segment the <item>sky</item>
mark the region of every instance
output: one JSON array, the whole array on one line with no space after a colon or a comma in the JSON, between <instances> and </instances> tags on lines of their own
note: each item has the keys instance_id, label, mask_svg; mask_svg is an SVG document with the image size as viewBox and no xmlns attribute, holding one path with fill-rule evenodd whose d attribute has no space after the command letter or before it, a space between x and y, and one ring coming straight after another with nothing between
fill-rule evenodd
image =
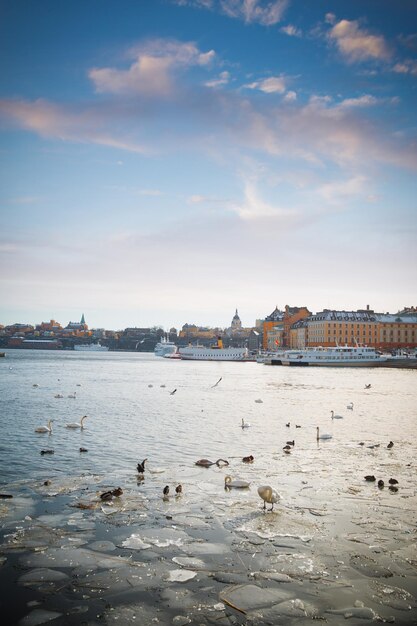
<instances>
[{"instance_id":1,"label":"sky","mask_svg":"<svg viewBox=\"0 0 417 626\"><path fill-rule=\"evenodd\" d=\"M325 308L351 310L369 306L379 312L394 312L416 303L417 101L417 2L406 0L150 0L2 0L0 11L0 324L37 323L54 319L65 325L84 315L89 326L116 329L159 325L166 329L189 324L228 327L237 307L243 326L251 326L278 307L307 306L313 313Z\"/></svg>"}]
</instances>

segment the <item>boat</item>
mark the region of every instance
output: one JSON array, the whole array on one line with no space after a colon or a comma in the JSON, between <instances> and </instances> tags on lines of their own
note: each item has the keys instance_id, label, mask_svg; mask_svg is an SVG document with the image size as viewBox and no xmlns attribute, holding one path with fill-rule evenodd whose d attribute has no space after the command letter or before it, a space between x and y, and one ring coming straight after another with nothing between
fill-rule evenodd
<instances>
[{"instance_id":1,"label":"boat","mask_svg":"<svg viewBox=\"0 0 417 626\"><path fill-rule=\"evenodd\" d=\"M165 357L176 352L177 348L176 344L174 342L170 341L165 337L163 337L160 342L156 344L154 351L155 356Z\"/></svg>"},{"instance_id":2,"label":"boat","mask_svg":"<svg viewBox=\"0 0 417 626\"><path fill-rule=\"evenodd\" d=\"M178 353L182 359L187 360L224 361L253 361L254 359L250 357L247 348L223 347L222 339L219 337L216 344L208 347L199 345L190 345L186 347L181 347L178 349Z\"/></svg>"},{"instance_id":3,"label":"boat","mask_svg":"<svg viewBox=\"0 0 417 626\"><path fill-rule=\"evenodd\" d=\"M101 344L97 342L98 343L84 344L78 344L74 345L74 350L77 351L97 352L101 352L108 351L109 347L101 345Z\"/></svg>"},{"instance_id":4,"label":"boat","mask_svg":"<svg viewBox=\"0 0 417 626\"><path fill-rule=\"evenodd\" d=\"M272 365L295 366L355 367L406 367L413 368L417 367L417 359L383 354L372 347L356 345L357 346L337 346L331 347L317 347L295 350L287 350L265 361L266 364Z\"/></svg>"}]
</instances>

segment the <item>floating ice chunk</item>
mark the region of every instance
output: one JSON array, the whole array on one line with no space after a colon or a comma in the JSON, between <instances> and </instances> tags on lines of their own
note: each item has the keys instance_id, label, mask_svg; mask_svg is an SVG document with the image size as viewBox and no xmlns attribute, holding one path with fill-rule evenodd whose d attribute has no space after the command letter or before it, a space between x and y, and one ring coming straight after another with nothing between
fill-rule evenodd
<instances>
[{"instance_id":1,"label":"floating ice chunk","mask_svg":"<svg viewBox=\"0 0 417 626\"><path fill-rule=\"evenodd\" d=\"M200 559L191 557L172 557L172 561L181 567L197 569L202 569L206 567L206 565L204 561Z\"/></svg>"},{"instance_id":2,"label":"floating ice chunk","mask_svg":"<svg viewBox=\"0 0 417 626\"><path fill-rule=\"evenodd\" d=\"M198 574L190 570L180 569L176 570L172 570L167 573L166 580L169 582L186 582L194 578Z\"/></svg>"},{"instance_id":3,"label":"floating ice chunk","mask_svg":"<svg viewBox=\"0 0 417 626\"><path fill-rule=\"evenodd\" d=\"M251 584L241 585L228 588L220 594L220 599L228 602L242 610L246 611L277 604L293 597L295 595L289 591L278 589L268 589L259 587Z\"/></svg>"},{"instance_id":4,"label":"floating ice chunk","mask_svg":"<svg viewBox=\"0 0 417 626\"><path fill-rule=\"evenodd\" d=\"M19 626L37 626L49 622L58 618L62 616L62 613L52 611L48 611L43 609L35 609L19 621Z\"/></svg>"},{"instance_id":5,"label":"floating ice chunk","mask_svg":"<svg viewBox=\"0 0 417 626\"><path fill-rule=\"evenodd\" d=\"M65 573L51 569L45 568L36 568L31 571L22 575L18 581L21 584L32 584L50 582L59 582L70 579Z\"/></svg>"},{"instance_id":6,"label":"floating ice chunk","mask_svg":"<svg viewBox=\"0 0 417 626\"><path fill-rule=\"evenodd\" d=\"M365 607L354 607L356 606L339 609L329 609L325 612L336 615L343 615L347 619L351 618L362 619L375 620L380 618L371 608Z\"/></svg>"},{"instance_id":7,"label":"floating ice chunk","mask_svg":"<svg viewBox=\"0 0 417 626\"><path fill-rule=\"evenodd\" d=\"M109 552L115 550L116 548L115 544L112 542L102 540L104 541L96 541L89 544L88 548L95 551L102 552Z\"/></svg>"},{"instance_id":8,"label":"floating ice chunk","mask_svg":"<svg viewBox=\"0 0 417 626\"><path fill-rule=\"evenodd\" d=\"M286 574L282 573L275 572L271 572L265 571L267 572L255 572L250 575L256 579L262 579L271 580L282 583L286 583L293 582L293 578Z\"/></svg>"},{"instance_id":9,"label":"floating ice chunk","mask_svg":"<svg viewBox=\"0 0 417 626\"><path fill-rule=\"evenodd\" d=\"M138 535L132 534L131 536L121 543L122 548L123 547L128 548L136 550L142 550L147 549L151 547L151 543L145 543Z\"/></svg>"},{"instance_id":10,"label":"floating ice chunk","mask_svg":"<svg viewBox=\"0 0 417 626\"><path fill-rule=\"evenodd\" d=\"M173 626L186 626L186 625L191 623L191 619L185 616L181 615L178 615L174 617L172 621Z\"/></svg>"}]
</instances>

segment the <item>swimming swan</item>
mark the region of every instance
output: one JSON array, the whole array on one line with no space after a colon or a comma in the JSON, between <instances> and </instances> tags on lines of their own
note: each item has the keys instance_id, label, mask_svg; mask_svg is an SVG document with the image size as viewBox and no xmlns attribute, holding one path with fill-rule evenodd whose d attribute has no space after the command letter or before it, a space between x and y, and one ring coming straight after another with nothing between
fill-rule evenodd
<instances>
[{"instance_id":1,"label":"swimming swan","mask_svg":"<svg viewBox=\"0 0 417 626\"><path fill-rule=\"evenodd\" d=\"M69 398L76 399L76 392L75 392L71 394L67 394L69 395L67 397Z\"/></svg>"},{"instance_id":2,"label":"swimming swan","mask_svg":"<svg viewBox=\"0 0 417 626\"><path fill-rule=\"evenodd\" d=\"M195 464L195 465L205 467L209 467L216 464L219 468L222 465L229 465L229 461L222 459L218 459L217 461L213 462L207 459L199 459Z\"/></svg>"},{"instance_id":3,"label":"swimming swan","mask_svg":"<svg viewBox=\"0 0 417 626\"><path fill-rule=\"evenodd\" d=\"M343 419L343 416L335 414L334 413L333 409L331 412L331 419Z\"/></svg>"},{"instance_id":4,"label":"swimming swan","mask_svg":"<svg viewBox=\"0 0 417 626\"><path fill-rule=\"evenodd\" d=\"M317 440L325 440L332 439L333 436L332 435L327 433L323 433L321 436L319 432L319 428L317 425Z\"/></svg>"},{"instance_id":5,"label":"swimming swan","mask_svg":"<svg viewBox=\"0 0 417 626\"><path fill-rule=\"evenodd\" d=\"M268 503L272 505L270 510L273 511L273 505L280 500L280 496L271 486L267 485L262 486L258 487L258 493L261 498L264 502L264 509L266 509L266 504Z\"/></svg>"},{"instance_id":6,"label":"swimming swan","mask_svg":"<svg viewBox=\"0 0 417 626\"><path fill-rule=\"evenodd\" d=\"M81 418L81 419L79 423L70 423L65 426L68 428L75 429L80 428L81 430L84 429L84 425L83 424L84 420L89 416L85 415Z\"/></svg>"},{"instance_id":7,"label":"swimming swan","mask_svg":"<svg viewBox=\"0 0 417 626\"><path fill-rule=\"evenodd\" d=\"M225 475L225 487L226 489L231 488L247 488L250 486L250 482L242 480L232 480L231 476L227 475L226 477Z\"/></svg>"},{"instance_id":8,"label":"swimming swan","mask_svg":"<svg viewBox=\"0 0 417 626\"><path fill-rule=\"evenodd\" d=\"M52 433L52 424L53 420L52 419L48 421L48 426L41 426L35 429L35 432L40 433Z\"/></svg>"},{"instance_id":9,"label":"swimming swan","mask_svg":"<svg viewBox=\"0 0 417 626\"><path fill-rule=\"evenodd\" d=\"M250 424L244 421L243 417L242 420L241 427L242 429L246 428L249 428L250 426Z\"/></svg>"}]
</instances>

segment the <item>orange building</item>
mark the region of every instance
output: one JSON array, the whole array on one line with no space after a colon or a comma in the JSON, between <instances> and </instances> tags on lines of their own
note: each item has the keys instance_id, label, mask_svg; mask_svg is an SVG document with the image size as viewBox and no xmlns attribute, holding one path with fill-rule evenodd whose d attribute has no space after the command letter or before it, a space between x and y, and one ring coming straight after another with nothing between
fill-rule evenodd
<instances>
[{"instance_id":1,"label":"orange building","mask_svg":"<svg viewBox=\"0 0 417 626\"><path fill-rule=\"evenodd\" d=\"M263 323L263 349L267 350L290 347L290 332L291 326L301 319L305 319L311 315L310 311L305 307L290 307L286 304L285 311L280 311L277 306L270 315L266 317ZM272 348L271 343L272 335L274 335L273 342Z\"/></svg>"}]
</instances>

